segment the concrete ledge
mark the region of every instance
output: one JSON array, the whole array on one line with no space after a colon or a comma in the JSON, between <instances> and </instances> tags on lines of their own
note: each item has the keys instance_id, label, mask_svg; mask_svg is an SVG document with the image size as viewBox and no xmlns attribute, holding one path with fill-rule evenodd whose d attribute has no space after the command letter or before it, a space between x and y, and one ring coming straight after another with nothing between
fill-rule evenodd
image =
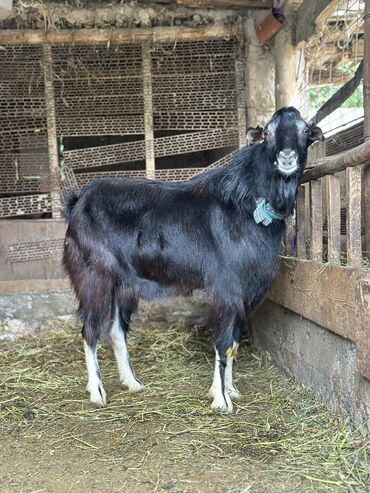
<instances>
[{"instance_id":1,"label":"concrete ledge","mask_svg":"<svg viewBox=\"0 0 370 493\"><path fill-rule=\"evenodd\" d=\"M362 376L357 365L357 351L354 343L287 309L271 301L266 301L255 313L252 320L252 332L254 342L261 348L266 350L276 364L286 373L299 383L308 387L326 403L343 414L352 418L356 424L366 423L370 429L370 381Z\"/></svg>"},{"instance_id":2,"label":"concrete ledge","mask_svg":"<svg viewBox=\"0 0 370 493\"><path fill-rule=\"evenodd\" d=\"M0 340L8 339L13 340L18 337L33 334L42 328L46 328L55 325L55 321L63 321L75 319L76 305L75 297L70 287L69 282L65 280L34 280L32 281L22 281L4 282L0 283Z\"/></svg>"}]
</instances>

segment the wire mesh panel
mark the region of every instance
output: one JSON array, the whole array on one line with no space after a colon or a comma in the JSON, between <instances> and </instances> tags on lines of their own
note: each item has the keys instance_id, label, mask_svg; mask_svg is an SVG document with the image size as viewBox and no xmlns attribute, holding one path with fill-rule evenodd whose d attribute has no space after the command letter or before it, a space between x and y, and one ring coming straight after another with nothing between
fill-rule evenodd
<instances>
[{"instance_id":1,"label":"wire mesh panel","mask_svg":"<svg viewBox=\"0 0 370 493\"><path fill-rule=\"evenodd\" d=\"M196 131L238 127L236 82L235 69L236 45L235 40L213 40L209 41L187 42L157 45L152 51L153 95L154 130L192 130ZM207 145L205 140L205 150Z\"/></svg>"},{"instance_id":2,"label":"wire mesh panel","mask_svg":"<svg viewBox=\"0 0 370 493\"><path fill-rule=\"evenodd\" d=\"M298 83L296 104L306 117L312 117L325 102L348 81L353 77L364 55L364 0L340 0L330 5L325 11L325 16L321 18L316 35L309 40L299 55L296 78ZM362 87L361 85L349 99L320 123L327 136L353 124L363 119L363 110Z\"/></svg>"},{"instance_id":3,"label":"wire mesh panel","mask_svg":"<svg viewBox=\"0 0 370 493\"><path fill-rule=\"evenodd\" d=\"M49 162L47 153L29 153L8 153L0 154L0 194L43 192L47 192L50 188L49 177Z\"/></svg>"},{"instance_id":4,"label":"wire mesh panel","mask_svg":"<svg viewBox=\"0 0 370 493\"><path fill-rule=\"evenodd\" d=\"M119 135L140 134L144 133L141 46L137 45L120 45L108 48L104 46L53 46L54 83L57 124L57 132L64 137L68 136Z\"/></svg>"},{"instance_id":5,"label":"wire mesh panel","mask_svg":"<svg viewBox=\"0 0 370 493\"><path fill-rule=\"evenodd\" d=\"M38 213L47 213L51 212L51 198L50 194L40 194L38 195L33 195L19 196L0 198L0 218L23 216Z\"/></svg>"},{"instance_id":6,"label":"wire mesh panel","mask_svg":"<svg viewBox=\"0 0 370 493\"><path fill-rule=\"evenodd\" d=\"M100 179L100 178L119 177L145 178L146 174L145 170L121 170L119 171L109 171L105 172L103 171L99 172L79 173L75 175L76 181L78 188L85 186L93 180Z\"/></svg>"},{"instance_id":7,"label":"wire mesh panel","mask_svg":"<svg viewBox=\"0 0 370 493\"><path fill-rule=\"evenodd\" d=\"M44 76L42 62L42 47L38 46L2 46L0 52L0 203L0 217L24 216L36 213L49 211L48 195L38 195L42 192L46 193L50 191L49 157L48 152ZM35 195L13 197L14 195L26 193Z\"/></svg>"},{"instance_id":8,"label":"wire mesh panel","mask_svg":"<svg viewBox=\"0 0 370 493\"><path fill-rule=\"evenodd\" d=\"M92 168L98 166L109 166L111 165L145 159L145 143L143 140L126 143L110 145L66 151L64 155L65 164L70 166L72 168Z\"/></svg>"},{"instance_id":9,"label":"wire mesh panel","mask_svg":"<svg viewBox=\"0 0 370 493\"><path fill-rule=\"evenodd\" d=\"M61 193L86 185L90 180L105 176L145 176L145 169L139 169L147 157L144 130L145 109L143 83L143 44L109 46L97 45L55 45L51 47L52 75L56 133L64 148L61 156ZM215 39L211 40L148 45L152 100L153 144L156 159L216 149L238 147L238 106L235 64L237 53L237 40ZM50 198L51 187L45 95L45 78L42 46L17 46L5 46L0 52L0 217L16 217L51 212ZM157 170L157 178L168 180L184 180L205 169L204 164L196 168Z\"/></svg>"},{"instance_id":10,"label":"wire mesh panel","mask_svg":"<svg viewBox=\"0 0 370 493\"><path fill-rule=\"evenodd\" d=\"M11 263L21 262L44 259L55 255L59 256L63 253L64 243L64 237L59 239L45 240L34 242L17 243L8 245L7 250L7 260Z\"/></svg>"},{"instance_id":11,"label":"wire mesh panel","mask_svg":"<svg viewBox=\"0 0 370 493\"><path fill-rule=\"evenodd\" d=\"M81 170L76 177L79 186L88 183L90 173L92 179L98 176L111 176L144 176L143 170L128 171L124 168L127 163L141 162L147 158L144 136L143 50L143 45L122 46L112 47L78 46L67 47L63 46L53 47L54 69L54 80L58 134L63 137L118 136L141 135L137 140L112 144L89 146L67 147L64 153L64 163L71 170ZM236 40L214 40L148 45L151 74L151 90L153 106L154 153L156 159L165 157L226 147L238 147L238 119L237 86L235 71ZM157 171L157 178L173 175ZM103 166L108 170L96 172L92 169ZM191 177L191 172L180 175Z\"/></svg>"}]
</instances>

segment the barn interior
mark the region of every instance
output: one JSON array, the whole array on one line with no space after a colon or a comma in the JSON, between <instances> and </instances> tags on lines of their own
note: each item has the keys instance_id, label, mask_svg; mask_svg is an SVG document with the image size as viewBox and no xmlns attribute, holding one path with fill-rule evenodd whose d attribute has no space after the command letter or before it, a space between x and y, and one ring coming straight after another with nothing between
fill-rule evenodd
<instances>
[{"instance_id":1,"label":"barn interior","mask_svg":"<svg viewBox=\"0 0 370 493\"><path fill-rule=\"evenodd\" d=\"M5 491L274 492L369 491L370 473L370 127L370 0L174 0L111 2L83 0L1 0L0 5L0 395L0 471ZM209 410L206 394L213 353L202 320L207 304L202 296L143 305L129 344L135 365L148 384L148 391L137 398L118 388L110 348L103 346L103 367L113 398L106 409L91 409L84 392L85 371L74 297L61 263L66 222L62 214L64 199L71 190L78 190L96 178L121 176L180 181L227 164L246 143L246 128L266 123L277 108L292 104L323 129L326 140L311 147L308 164L297 197L295 216L288 220L279 273L270 294L249 322L252 345L245 340L237 365L237 382L244 395L235 416L214 416Z\"/></svg>"}]
</instances>

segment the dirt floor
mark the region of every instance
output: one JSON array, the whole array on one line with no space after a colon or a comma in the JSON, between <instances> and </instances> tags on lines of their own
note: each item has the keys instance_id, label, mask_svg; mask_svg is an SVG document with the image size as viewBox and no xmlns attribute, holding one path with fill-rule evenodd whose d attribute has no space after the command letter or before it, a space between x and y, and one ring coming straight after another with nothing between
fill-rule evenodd
<instances>
[{"instance_id":1,"label":"dirt floor","mask_svg":"<svg viewBox=\"0 0 370 493\"><path fill-rule=\"evenodd\" d=\"M349 423L338 417L312 397L308 390L298 387L270 365L253 349L243 343L236 367L236 382L245 397L232 416L218 415L211 411L207 392L212 376L213 355L207 332L189 322L189 312L177 313L172 309L152 311L138 322L128 339L135 371L146 386L146 393L133 395L120 388L111 348L103 346L100 351L101 371L110 402L105 409L91 409L85 387L85 371L81 340L77 328L71 325L57 327L52 331L33 338L0 344L0 492L6 492L191 492L267 493L282 492L370 492L370 439L360 430L353 430ZM177 322L185 317L187 321Z\"/></svg>"}]
</instances>

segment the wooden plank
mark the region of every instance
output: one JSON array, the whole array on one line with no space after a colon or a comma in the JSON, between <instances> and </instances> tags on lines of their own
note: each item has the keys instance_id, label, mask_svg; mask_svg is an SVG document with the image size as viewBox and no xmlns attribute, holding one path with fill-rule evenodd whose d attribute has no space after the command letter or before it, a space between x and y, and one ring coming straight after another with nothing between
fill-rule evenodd
<instances>
[{"instance_id":1,"label":"wooden plank","mask_svg":"<svg viewBox=\"0 0 370 493\"><path fill-rule=\"evenodd\" d=\"M326 187L327 209L328 239L328 263L340 263L341 252L340 229L341 210L340 187L340 179L333 175L326 176Z\"/></svg>"},{"instance_id":2,"label":"wooden plank","mask_svg":"<svg viewBox=\"0 0 370 493\"><path fill-rule=\"evenodd\" d=\"M153 104L152 81L151 49L151 43L147 41L142 44L143 93L144 101L144 116L145 138L146 169L146 177L150 179L155 179L155 161L154 146L153 113Z\"/></svg>"},{"instance_id":3,"label":"wooden plank","mask_svg":"<svg viewBox=\"0 0 370 493\"><path fill-rule=\"evenodd\" d=\"M304 186L299 186L296 202L296 232L297 252L297 256L301 258L306 258L306 240L307 236L306 227L306 201L305 199L306 191Z\"/></svg>"},{"instance_id":4,"label":"wooden plank","mask_svg":"<svg viewBox=\"0 0 370 493\"><path fill-rule=\"evenodd\" d=\"M47 44L43 46L43 63L45 87L45 97L46 109L48 136L48 145L50 169L50 185L52 212L52 217L59 220L62 216L62 209L60 193L61 191L60 181L59 154L57 139L55 102L53 80L52 51L50 45Z\"/></svg>"},{"instance_id":5,"label":"wooden plank","mask_svg":"<svg viewBox=\"0 0 370 493\"><path fill-rule=\"evenodd\" d=\"M245 69L244 60L245 46L244 31L239 21L239 28L238 30L240 34L239 38L239 42L237 46L237 55L235 59L235 77L236 81L237 103L238 122L239 138L239 149L246 145L246 133L247 129L246 120L246 109L245 86L244 77Z\"/></svg>"},{"instance_id":6,"label":"wooden plank","mask_svg":"<svg viewBox=\"0 0 370 493\"><path fill-rule=\"evenodd\" d=\"M324 176L342 171L347 168L362 165L370 161L370 139L353 149L348 150L338 154L318 160L315 167L306 171L303 176L301 183L305 183L311 180L315 180Z\"/></svg>"},{"instance_id":7,"label":"wooden plank","mask_svg":"<svg viewBox=\"0 0 370 493\"><path fill-rule=\"evenodd\" d=\"M146 40L150 40L154 43L162 43L169 42L233 37L236 33L235 26L215 25L195 28L171 26L172 27L163 27L127 29L88 29L49 31L39 30L0 30L0 44L62 44L66 43L87 44L135 44L140 43Z\"/></svg>"},{"instance_id":8,"label":"wooden plank","mask_svg":"<svg viewBox=\"0 0 370 493\"><path fill-rule=\"evenodd\" d=\"M177 4L189 7L204 8L211 8L209 7L218 8L222 7L227 8L258 8L267 9L272 8L273 4L272 0L176 0Z\"/></svg>"},{"instance_id":9,"label":"wooden plank","mask_svg":"<svg viewBox=\"0 0 370 493\"><path fill-rule=\"evenodd\" d=\"M363 84L364 106L364 138L365 142L370 142L370 0L365 0L364 31L364 80ZM364 244L366 257L370 260L370 158L364 168L363 181L363 205L364 227L365 233Z\"/></svg>"},{"instance_id":10,"label":"wooden plank","mask_svg":"<svg viewBox=\"0 0 370 493\"><path fill-rule=\"evenodd\" d=\"M360 167L354 168L347 168L346 173L347 199L347 261L348 265L361 267L362 263L361 227L361 177L362 171Z\"/></svg>"},{"instance_id":11,"label":"wooden plank","mask_svg":"<svg viewBox=\"0 0 370 493\"><path fill-rule=\"evenodd\" d=\"M365 141L370 139L370 0L365 0L364 23L364 72L363 77L364 111L364 137Z\"/></svg>"},{"instance_id":12,"label":"wooden plank","mask_svg":"<svg viewBox=\"0 0 370 493\"><path fill-rule=\"evenodd\" d=\"M290 256L294 256L295 254L295 244L296 240L295 233L295 227L294 220L292 217L288 217L285 222L286 224L286 228L284 242L284 251L285 255Z\"/></svg>"},{"instance_id":13,"label":"wooden plank","mask_svg":"<svg viewBox=\"0 0 370 493\"><path fill-rule=\"evenodd\" d=\"M324 269L321 264L300 259L283 258L280 263L280 270L269 294L271 300L296 313L341 336L351 340L357 345L358 364L362 375L370 379L370 351L369 347L370 307L370 271L361 269L355 269L333 265L327 265Z\"/></svg>"},{"instance_id":14,"label":"wooden plank","mask_svg":"<svg viewBox=\"0 0 370 493\"><path fill-rule=\"evenodd\" d=\"M315 261L322 262L323 246L322 240L323 232L322 203L322 188L321 181L319 180L317 181L313 181L309 183L310 191L310 207L311 229L310 247L311 251L311 258Z\"/></svg>"}]
</instances>

